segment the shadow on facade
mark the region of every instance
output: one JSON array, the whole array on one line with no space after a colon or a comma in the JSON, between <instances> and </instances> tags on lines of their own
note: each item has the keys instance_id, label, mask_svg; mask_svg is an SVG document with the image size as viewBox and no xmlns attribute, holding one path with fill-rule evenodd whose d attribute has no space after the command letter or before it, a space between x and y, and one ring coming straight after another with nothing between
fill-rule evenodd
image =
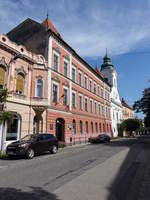
<instances>
[{"instance_id":1,"label":"shadow on facade","mask_svg":"<svg viewBox=\"0 0 150 200\"><path fill-rule=\"evenodd\" d=\"M25 191L20 190L22 189L8 188L0 188L0 199L3 200L61 200L54 194L50 193L45 190L41 189L43 188L35 187L31 187L31 191L27 192Z\"/></svg>"},{"instance_id":2,"label":"shadow on facade","mask_svg":"<svg viewBox=\"0 0 150 200\"><path fill-rule=\"evenodd\" d=\"M115 178L110 185L109 189L108 187L109 195L107 199L108 200L132 200L139 199L139 195L141 181L143 177L144 173L141 169L141 165L142 165L141 161L138 161L137 157L138 157L142 150L141 148L148 148L150 153L150 144L146 144L141 140L139 139L135 140L128 140L128 142L116 141L112 143L109 144L107 144L115 147L120 146L125 146L130 148L128 153L117 174ZM134 180L137 180L136 185ZM137 171L138 173L138 180L137 177ZM136 145L131 145L134 144Z\"/></svg>"}]
</instances>

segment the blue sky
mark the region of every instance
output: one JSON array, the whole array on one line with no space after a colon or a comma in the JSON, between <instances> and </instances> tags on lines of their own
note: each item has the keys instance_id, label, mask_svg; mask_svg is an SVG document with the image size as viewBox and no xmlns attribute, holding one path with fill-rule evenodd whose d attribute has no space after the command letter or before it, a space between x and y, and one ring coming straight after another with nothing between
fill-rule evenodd
<instances>
[{"instance_id":1,"label":"blue sky","mask_svg":"<svg viewBox=\"0 0 150 200\"><path fill-rule=\"evenodd\" d=\"M145 87L149 87L150 83L147 82L150 78L150 11L150 0L125 0L127 1L119 0L87 0L83 1L79 0L7 0L0 0L0 32L5 33L25 19L29 17L41 22L46 16L47 10L49 14L49 18L57 29L68 43L83 57L93 66L97 65L100 67L103 61L102 59L105 53L105 49L107 48L118 73L118 84L120 96L125 98L131 106L134 101L140 98Z\"/></svg>"}]
</instances>

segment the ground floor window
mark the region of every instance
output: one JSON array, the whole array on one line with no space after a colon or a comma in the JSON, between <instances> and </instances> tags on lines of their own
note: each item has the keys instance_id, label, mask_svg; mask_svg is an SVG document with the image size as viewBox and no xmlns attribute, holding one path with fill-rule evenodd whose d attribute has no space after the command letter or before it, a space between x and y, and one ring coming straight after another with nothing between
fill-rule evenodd
<instances>
[{"instance_id":1,"label":"ground floor window","mask_svg":"<svg viewBox=\"0 0 150 200\"><path fill-rule=\"evenodd\" d=\"M6 141L17 140L19 136L20 130L20 117L18 115L14 114L13 117L13 118L12 122L8 122L7 126Z\"/></svg>"},{"instance_id":2,"label":"ground floor window","mask_svg":"<svg viewBox=\"0 0 150 200\"><path fill-rule=\"evenodd\" d=\"M73 120L72 125L72 134L75 135L76 133L76 124L75 120Z\"/></svg>"},{"instance_id":3,"label":"ground floor window","mask_svg":"<svg viewBox=\"0 0 150 200\"><path fill-rule=\"evenodd\" d=\"M82 121L80 121L80 134L82 134Z\"/></svg>"},{"instance_id":4,"label":"ground floor window","mask_svg":"<svg viewBox=\"0 0 150 200\"><path fill-rule=\"evenodd\" d=\"M86 134L88 134L88 122L86 120L85 127Z\"/></svg>"}]
</instances>

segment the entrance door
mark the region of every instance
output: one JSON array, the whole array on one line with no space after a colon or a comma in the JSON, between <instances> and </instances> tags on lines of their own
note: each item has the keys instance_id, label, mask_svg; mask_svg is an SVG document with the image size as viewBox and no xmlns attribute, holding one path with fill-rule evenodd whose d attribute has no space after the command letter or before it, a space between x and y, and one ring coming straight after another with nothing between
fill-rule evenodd
<instances>
[{"instance_id":1,"label":"entrance door","mask_svg":"<svg viewBox=\"0 0 150 200\"><path fill-rule=\"evenodd\" d=\"M63 141L66 139L64 137L65 123L64 119L60 118L56 119L56 136L58 141Z\"/></svg>"}]
</instances>

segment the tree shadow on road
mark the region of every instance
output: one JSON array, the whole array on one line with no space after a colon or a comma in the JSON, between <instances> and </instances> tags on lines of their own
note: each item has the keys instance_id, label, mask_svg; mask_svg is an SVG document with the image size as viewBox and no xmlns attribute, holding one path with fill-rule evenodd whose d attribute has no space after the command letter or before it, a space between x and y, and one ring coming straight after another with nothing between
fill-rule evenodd
<instances>
[{"instance_id":1,"label":"tree shadow on road","mask_svg":"<svg viewBox=\"0 0 150 200\"><path fill-rule=\"evenodd\" d=\"M109 145L113 147L122 146L129 147L129 150L127 155L118 172L115 178L107 189L109 190L109 195L106 200L130 200L139 199L140 191L143 178L144 174L144 169L147 164L148 166L148 155L150 155L150 142L149 144L144 141L142 137L137 139L130 139L122 141L115 141L106 145ZM143 199L147 200L144 198L143 198Z\"/></svg>"},{"instance_id":2,"label":"tree shadow on road","mask_svg":"<svg viewBox=\"0 0 150 200\"><path fill-rule=\"evenodd\" d=\"M60 200L56 195L47 191L42 189L43 188L37 187L30 187L31 190L29 191L24 191L20 189L12 188L8 188L0 187L0 200Z\"/></svg>"}]
</instances>

